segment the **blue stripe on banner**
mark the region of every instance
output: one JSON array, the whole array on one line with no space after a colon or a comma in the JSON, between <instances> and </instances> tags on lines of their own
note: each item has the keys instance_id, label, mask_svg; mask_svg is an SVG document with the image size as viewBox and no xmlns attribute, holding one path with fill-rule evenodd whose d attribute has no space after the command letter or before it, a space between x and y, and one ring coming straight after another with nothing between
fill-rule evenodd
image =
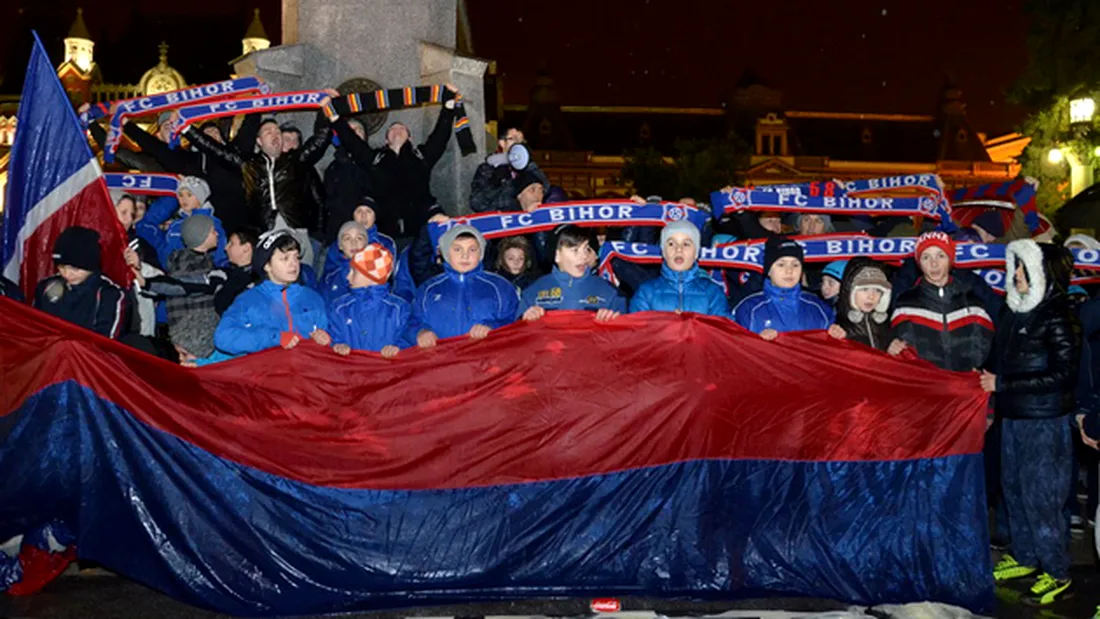
<instances>
[{"instance_id":1,"label":"blue stripe on banner","mask_svg":"<svg viewBox=\"0 0 1100 619\"><path fill-rule=\"evenodd\" d=\"M45 388L0 423L0 539L58 517L74 525L80 555L190 603L237 615L297 615L463 601L555 596L634 595L720 599L790 594L838 599L860 604L933 600L988 612L993 596L981 455L876 462L696 461L589 477L455 490L389 491L333 489L296 482L227 461L138 422L124 410L74 382Z\"/></svg>"}]
</instances>

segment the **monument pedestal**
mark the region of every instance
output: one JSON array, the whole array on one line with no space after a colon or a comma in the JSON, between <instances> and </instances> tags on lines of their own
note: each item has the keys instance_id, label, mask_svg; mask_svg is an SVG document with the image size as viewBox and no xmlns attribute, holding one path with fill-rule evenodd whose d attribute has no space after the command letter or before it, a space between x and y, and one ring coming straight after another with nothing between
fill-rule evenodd
<instances>
[{"instance_id":1,"label":"monument pedestal","mask_svg":"<svg viewBox=\"0 0 1100 619\"><path fill-rule=\"evenodd\" d=\"M234 64L237 75L258 75L278 91L331 88L356 79L373 81L383 88L452 83L462 94L477 152L463 158L455 140L451 140L447 152L434 169L431 190L443 208L452 215L468 212L469 189L475 168L487 156L484 109L484 75L489 65L486 61L456 54L457 0L283 0L283 45L250 53ZM431 131L439 112L439 106L425 106L413 109L387 112L384 122L376 122L369 140L373 147L382 146L386 126L397 120L408 126L416 143L421 143ZM288 116L308 135L313 129L314 115L301 113Z\"/></svg>"}]
</instances>

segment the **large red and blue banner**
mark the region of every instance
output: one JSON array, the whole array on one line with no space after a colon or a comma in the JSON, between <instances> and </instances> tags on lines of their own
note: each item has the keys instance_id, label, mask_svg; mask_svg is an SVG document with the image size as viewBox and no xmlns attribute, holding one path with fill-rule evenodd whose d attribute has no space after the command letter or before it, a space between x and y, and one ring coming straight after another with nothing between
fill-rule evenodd
<instances>
[{"instance_id":1,"label":"large red and blue banner","mask_svg":"<svg viewBox=\"0 0 1100 619\"><path fill-rule=\"evenodd\" d=\"M292 351L276 349L194 370L171 365L11 301L0 299L0 541L58 522L69 527L79 555L185 601L233 615L292 615L478 600L540 597L626 595L712 599L788 595L830 598L865 604L933 600L989 611L993 594L981 454L987 400L974 375L944 372L923 362L899 359L819 333L787 334L770 343L721 318L645 312L597 325L588 312L552 312L542 320L496 329L485 341L447 340L434 350L405 350L393 361L368 352L344 358L307 341Z\"/></svg>"}]
</instances>

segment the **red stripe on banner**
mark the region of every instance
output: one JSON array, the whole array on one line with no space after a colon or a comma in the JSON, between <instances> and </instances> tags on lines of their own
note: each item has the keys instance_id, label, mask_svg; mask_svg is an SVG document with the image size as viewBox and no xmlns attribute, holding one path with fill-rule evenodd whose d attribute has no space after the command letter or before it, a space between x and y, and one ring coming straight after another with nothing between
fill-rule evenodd
<instances>
[{"instance_id":1,"label":"red stripe on banner","mask_svg":"<svg viewBox=\"0 0 1100 619\"><path fill-rule=\"evenodd\" d=\"M132 279L132 274L123 257L127 242L126 236L111 202L104 178L100 177L85 187L56 212L47 219L28 237L23 246L24 258L21 267L21 287L28 302L33 301L35 289L39 281L57 273L52 257L54 241L61 232L70 226L80 226L96 230L100 235L102 272L121 286L128 286Z\"/></svg>"},{"instance_id":2,"label":"red stripe on banner","mask_svg":"<svg viewBox=\"0 0 1100 619\"><path fill-rule=\"evenodd\" d=\"M5 378L0 414L12 414L25 399L48 385L72 379L129 412L137 419L215 455L280 476L322 486L379 489L418 489L472 487L581 477L696 460L876 461L918 459L978 453L982 446L987 398L974 374L944 372L925 362L907 361L820 333L783 334L770 343L722 318L657 312L625 315L607 324L596 324L588 312L557 311L534 323L519 323L493 331L485 341L456 338L429 350L405 349L392 362L372 353L354 353L346 359L308 341L289 351L277 349L195 370L170 364L8 300L0 299L0 371Z\"/></svg>"}]
</instances>

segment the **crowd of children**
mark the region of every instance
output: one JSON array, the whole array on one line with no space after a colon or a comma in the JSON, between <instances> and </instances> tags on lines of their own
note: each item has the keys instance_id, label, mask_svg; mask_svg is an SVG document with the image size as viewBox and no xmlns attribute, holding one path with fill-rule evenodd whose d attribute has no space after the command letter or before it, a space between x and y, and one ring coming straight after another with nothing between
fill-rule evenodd
<instances>
[{"instance_id":1,"label":"crowd of children","mask_svg":"<svg viewBox=\"0 0 1100 619\"><path fill-rule=\"evenodd\" d=\"M53 255L58 274L37 284L34 307L99 333L194 367L275 348L291 349L308 339L343 356L366 350L392 359L409 347L430 348L450 337L481 339L516 321L537 321L553 310L591 311L595 322L611 321L628 312L687 312L725 318L769 341L787 332L817 330L894 355L913 354L946 370L975 372L975 381L995 396L1005 528L1012 550L996 568L998 581L1041 573L1031 594L1038 603L1049 603L1070 590L1066 546L1068 523L1062 516L1071 481L1056 470L1068 470L1075 430L1084 446L1097 447L1096 394L1080 385L1093 382L1087 325L1084 339L1070 302L1068 253L1061 247L1020 240L1007 246L1009 284L1004 304L975 278L954 270L955 238L933 230L920 235L912 260L899 271L864 257L807 271L801 244L783 233L822 234L836 229L828 215L800 215L789 229L776 213L749 214L736 229L739 237L765 237L762 275L716 277L697 264L705 236L726 239L681 220L659 229L660 270L633 269L629 284L616 286L594 271L603 233L569 224L547 232L489 242L472 225L452 224L433 246L427 223L448 221L428 193L428 178L448 131L434 131L428 143L414 147L404 125L392 125L380 150L372 150L356 121L329 117L345 145L337 152L337 176L326 174L328 216L351 219L319 221L303 206L306 171L328 146L330 131L323 122L309 143L295 147L288 127L260 121L254 153L221 143L220 134L187 132L197 148L219 157L219 187L228 174L240 174L245 196L225 196L225 202L254 210L229 214L233 221L263 223L264 231L242 224L226 233L221 220L228 213L203 177L183 176L176 196L150 203L131 195L115 195L118 218L132 240L125 256L136 277L132 290L124 290L101 274L98 234L76 226L57 237ZM530 211L561 196L534 162L505 155L523 141L522 133L511 128L475 176L471 201L480 210ZM657 237L657 229L624 231L624 238ZM386 197L383 203L356 191L373 188ZM401 235L396 240L379 230L379 207L387 229ZM1099 314L1088 301L1082 315Z\"/></svg>"}]
</instances>

